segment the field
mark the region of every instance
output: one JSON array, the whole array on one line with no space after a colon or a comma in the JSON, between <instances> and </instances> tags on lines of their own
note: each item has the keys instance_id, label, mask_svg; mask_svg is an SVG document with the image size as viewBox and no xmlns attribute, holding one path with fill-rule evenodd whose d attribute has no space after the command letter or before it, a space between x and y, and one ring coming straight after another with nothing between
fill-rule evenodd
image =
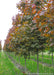
<instances>
[{"instance_id":1,"label":"field","mask_svg":"<svg viewBox=\"0 0 54 75\"><path fill-rule=\"evenodd\" d=\"M23 75L19 69L17 69L11 61L4 52L0 52L0 75L20 75L18 74Z\"/></svg>"},{"instance_id":2,"label":"field","mask_svg":"<svg viewBox=\"0 0 54 75\"><path fill-rule=\"evenodd\" d=\"M54 65L53 66L47 66L44 64L51 65L52 64L51 58L49 59L48 55L46 55L46 57L44 56L45 58L43 59L43 64L42 63L39 63L39 73L42 73L44 75L43 73L48 73L47 75L49 75L49 73L54 73ZM29 70L30 73L37 73L37 62L31 59L34 59L34 56L31 56L31 58L26 60L26 68L27 68L27 70ZM16 57L14 53L9 53L9 54L15 61L25 68L25 60L23 56L22 57L21 56L19 61L19 56L17 55ZM39 55L39 61L42 61L42 58L40 57L41 56L41 54ZM35 56L35 59L36 59L36 56ZM48 60L47 57L48 57ZM50 56L51 57L51 56ZM54 64L54 63L53 64ZM40 75L41 75L41 74Z\"/></svg>"},{"instance_id":3,"label":"field","mask_svg":"<svg viewBox=\"0 0 54 75\"><path fill-rule=\"evenodd\" d=\"M31 56L31 58L26 60L26 74L25 71L25 60L23 56L19 58L18 54L16 57L14 52L8 53L10 52L0 52L0 62L1 60L0 65L0 75L33 75L37 75L37 67L36 56L35 54L35 59L34 56ZM54 73L54 66L46 66L44 63L49 64L51 64L51 58L49 59L48 55L46 56L44 55L43 63L41 63L39 63L39 75L53 75ZM41 54L39 56L39 61L42 61ZM16 66L17 63L17 66L21 66L18 68ZM36 60L34 62L33 58L34 59ZM51 57L51 56L50 55L50 57ZM48 58L48 59L47 60L47 58ZM14 61L13 62L13 60L14 60ZM48 62L48 60L49 60L49 61ZM31 74L29 74L29 73L30 73Z\"/></svg>"}]
</instances>

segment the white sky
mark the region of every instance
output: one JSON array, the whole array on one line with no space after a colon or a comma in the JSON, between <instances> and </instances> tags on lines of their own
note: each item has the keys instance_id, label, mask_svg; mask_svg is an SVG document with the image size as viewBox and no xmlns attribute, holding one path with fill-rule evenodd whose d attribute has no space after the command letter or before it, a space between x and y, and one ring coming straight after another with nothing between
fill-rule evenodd
<instances>
[{"instance_id":1,"label":"white sky","mask_svg":"<svg viewBox=\"0 0 54 75\"><path fill-rule=\"evenodd\" d=\"M12 17L18 13L18 9L16 7L16 3L17 3L21 0L0 0L0 40L2 40L2 47L4 43L4 39L5 40L8 33L9 28L13 27L12 26Z\"/></svg>"}]
</instances>

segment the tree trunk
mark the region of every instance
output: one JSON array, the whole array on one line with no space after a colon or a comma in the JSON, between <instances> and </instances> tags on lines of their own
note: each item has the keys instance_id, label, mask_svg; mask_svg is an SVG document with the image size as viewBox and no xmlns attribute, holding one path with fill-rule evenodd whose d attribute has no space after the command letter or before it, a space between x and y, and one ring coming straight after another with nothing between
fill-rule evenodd
<instances>
[{"instance_id":1,"label":"tree trunk","mask_svg":"<svg viewBox=\"0 0 54 75\"><path fill-rule=\"evenodd\" d=\"M35 59L35 53L34 55L34 61Z\"/></svg>"},{"instance_id":2,"label":"tree trunk","mask_svg":"<svg viewBox=\"0 0 54 75\"><path fill-rule=\"evenodd\" d=\"M19 65L20 63L20 55L19 57Z\"/></svg>"},{"instance_id":3,"label":"tree trunk","mask_svg":"<svg viewBox=\"0 0 54 75\"><path fill-rule=\"evenodd\" d=\"M29 58L30 60L30 56L29 54Z\"/></svg>"},{"instance_id":4,"label":"tree trunk","mask_svg":"<svg viewBox=\"0 0 54 75\"><path fill-rule=\"evenodd\" d=\"M30 59L30 53L29 51L29 55L28 59Z\"/></svg>"},{"instance_id":5,"label":"tree trunk","mask_svg":"<svg viewBox=\"0 0 54 75\"><path fill-rule=\"evenodd\" d=\"M26 57L25 59L25 74L26 72Z\"/></svg>"},{"instance_id":6,"label":"tree trunk","mask_svg":"<svg viewBox=\"0 0 54 75\"><path fill-rule=\"evenodd\" d=\"M42 52L42 64L43 62L43 50Z\"/></svg>"},{"instance_id":7,"label":"tree trunk","mask_svg":"<svg viewBox=\"0 0 54 75\"><path fill-rule=\"evenodd\" d=\"M49 59L50 57L50 52L49 54Z\"/></svg>"},{"instance_id":8,"label":"tree trunk","mask_svg":"<svg viewBox=\"0 0 54 75\"><path fill-rule=\"evenodd\" d=\"M52 67L53 65L53 51L52 53Z\"/></svg>"},{"instance_id":9,"label":"tree trunk","mask_svg":"<svg viewBox=\"0 0 54 75\"><path fill-rule=\"evenodd\" d=\"M39 58L38 49L37 52L37 75L39 75Z\"/></svg>"}]
</instances>

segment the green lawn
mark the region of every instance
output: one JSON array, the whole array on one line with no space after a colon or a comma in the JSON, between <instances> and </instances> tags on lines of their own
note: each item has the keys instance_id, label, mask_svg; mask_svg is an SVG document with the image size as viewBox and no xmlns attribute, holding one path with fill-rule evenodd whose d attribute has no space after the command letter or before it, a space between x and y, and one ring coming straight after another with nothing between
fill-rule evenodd
<instances>
[{"instance_id":1,"label":"green lawn","mask_svg":"<svg viewBox=\"0 0 54 75\"><path fill-rule=\"evenodd\" d=\"M48 53L47 55L43 55L44 58L52 59L50 58L52 58L52 55L49 56ZM38 55L41 57L43 56L40 54ZM54 59L54 56L53 57Z\"/></svg>"},{"instance_id":2,"label":"green lawn","mask_svg":"<svg viewBox=\"0 0 54 75\"><path fill-rule=\"evenodd\" d=\"M27 63L26 66L28 70L32 73L37 73L37 62L33 61L29 59L27 59ZM43 66L42 64L39 64L39 73L54 73L54 68L52 67ZM20 57L20 64L25 67L25 61L23 57ZM9 54L19 63L19 57L14 55L14 53Z\"/></svg>"},{"instance_id":3,"label":"green lawn","mask_svg":"<svg viewBox=\"0 0 54 75\"><path fill-rule=\"evenodd\" d=\"M52 57L50 55L50 57L47 55L43 55L43 59L43 63L50 64L52 64ZM34 56L31 56L31 59L33 59L37 60L37 56L35 54L35 58ZM39 61L41 61L42 63L42 56L40 54L39 56ZM48 60L47 58L48 56ZM53 61L54 61L54 60L53 59ZM53 64L54 66L54 63Z\"/></svg>"},{"instance_id":4,"label":"green lawn","mask_svg":"<svg viewBox=\"0 0 54 75\"><path fill-rule=\"evenodd\" d=\"M20 70L15 67L13 63L11 63L11 60L6 56L4 52L0 52L0 75L23 75Z\"/></svg>"}]
</instances>

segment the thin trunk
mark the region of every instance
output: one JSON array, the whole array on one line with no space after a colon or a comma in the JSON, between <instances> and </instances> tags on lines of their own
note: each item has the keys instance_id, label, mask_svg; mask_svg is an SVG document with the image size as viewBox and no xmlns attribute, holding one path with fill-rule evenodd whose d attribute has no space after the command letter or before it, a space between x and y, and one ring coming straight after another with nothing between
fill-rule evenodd
<instances>
[{"instance_id":1,"label":"thin trunk","mask_svg":"<svg viewBox=\"0 0 54 75\"><path fill-rule=\"evenodd\" d=\"M30 60L30 56L29 54L29 58Z\"/></svg>"},{"instance_id":2,"label":"thin trunk","mask_svg":"<svg viewBox=\"0 0 54 75\"><path fill-rule=\"evenodd\" d=\"M43 62L43 50L42 52L42 64Z\"/></svg>"},{"instance_id":3,"label":"thin trunk","mask_svg":"<svg viewBox=\"0 0 54 75\"><path fill-rule=\"evenodd\" d=\"M52 53L52 67L53 65L53 51Z\"/></svg>"},{"instance_id":4,"label":"thin trunk","mask_svg":"<svg viewBox=\"0 0 54 75\"><path fill-rule=\"evenodd\" d=\"M25 74L26 72L26 57L25 59Z\"/></svg>"},{"instance_id":5,"label":"thin trunk","mask_svg":"<svg viewBox=\"0 0 54 75\"><path fill-rule=\"evenodd\" d=\"M20 55L19 57L19 65L20 63Z\"/></svg>"},{"instance_id":6,"label":"thin trunk","mask_svg":"<svg viewBox=\"0 0 54 75\"><path fill-rule=\"evenodd\" d=\"M50 57L50 52L49 54L49 59Z\"/></svg>"},{"instance_id":7,"label":"thin trunk","mask_svg":"<svg viewBox=\"0 0 54 75\"><path fill-rule=\"evenodd\" d=\"M35 53L34 55L34 61L35 59Z\"/></svg>"},{"instance_id":8,"label":"thin trunk","mask_svg":"<svg viewBox=\"0 0 54 75\"><path fill-rule=\"evenodd\" d=\"M30 59L30 52L29 55L28 59Z\"/></svg>"},{"instance_id":9,"label":"thin trunk","mask_svg":"<svg viewBox=\"0 0 54 75\"><path fill-rule=\"evenodd\" d=\"M37 75L39 75L39 55L37 50Z\"/></svg>"}]
</instances>

